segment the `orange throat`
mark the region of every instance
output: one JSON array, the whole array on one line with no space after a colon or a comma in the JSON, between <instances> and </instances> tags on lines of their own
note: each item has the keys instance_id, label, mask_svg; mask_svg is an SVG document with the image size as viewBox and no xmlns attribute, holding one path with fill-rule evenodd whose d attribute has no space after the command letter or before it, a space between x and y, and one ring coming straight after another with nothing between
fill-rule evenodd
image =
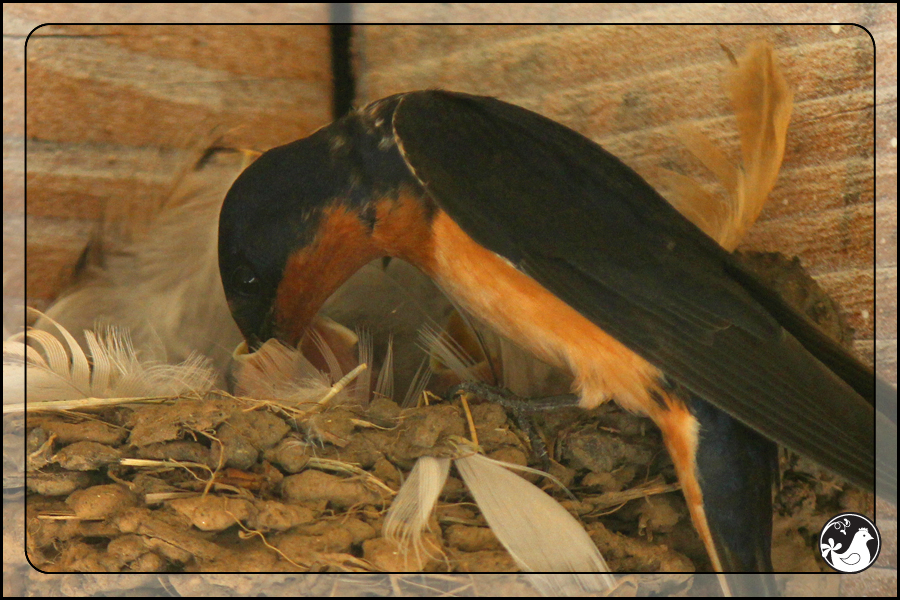
<instances>
[{"instance_id":1,"label":"orange throat","mask_svg":"<svg viewBox=\"0 0 900 600\"><path fill-rule=\"evenodd\" d=\"M289 257L276 296L274 311L275 326L280 339L290 344L296 344L321 307L334 291L352 275L370 261L385 256L398 257L426 270L431 256L431 233L426 216L426 208L421 199L404 189L396 198L387 198L373 202L374 226L368 225L363 219L359 210L337 205L324 211L314 239Z\"/></svg>"}]
</instances>

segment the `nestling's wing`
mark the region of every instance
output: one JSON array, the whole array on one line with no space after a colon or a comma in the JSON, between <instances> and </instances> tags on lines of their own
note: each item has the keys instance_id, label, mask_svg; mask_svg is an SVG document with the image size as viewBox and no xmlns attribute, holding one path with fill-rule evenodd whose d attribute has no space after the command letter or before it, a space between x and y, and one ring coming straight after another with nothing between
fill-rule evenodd
<instances>
[{"instance_id":1,"label":"nestling's wing","mask_svg":"<svg viewBox=\"0 0 900 600\"><path fill-rule=\"evenodd\" d=\"M535 113L489 98L434 91L403 95L394 114L394 131L409 166L436 202L478 243L504 257L677 382L763 434L869 488L873 485L874 376L732 261L731 256L675 210L631 169L585 137Z\"/></svg>"}]
</instances>

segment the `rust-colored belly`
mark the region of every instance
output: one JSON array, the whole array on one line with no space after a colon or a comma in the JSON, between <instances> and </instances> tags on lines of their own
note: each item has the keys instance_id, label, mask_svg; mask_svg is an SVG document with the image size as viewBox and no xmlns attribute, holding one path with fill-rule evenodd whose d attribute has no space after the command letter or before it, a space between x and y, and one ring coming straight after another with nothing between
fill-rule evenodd
<instances>
[{"instance_id":1,"label":"rust-colored belly","mask_svg":"<svg viewBox=\"0 0 900 600\"><path fill-rule=\"evenodd\" d=\"M553 364L572 371L582 407L591 408L611 398L626 409L650 416L662 430L665 443L678 473L694 523L717 571L721 571L721 564L714 545L703 507L703 498L697 477L695 457L699 439L698 423L681 399L661 387L662 372L619 342L531 278L517 270L510 262L476 243L443 212L439 212L432 225L433 261L428 266L429 273L451 297L508 338Z\"/></svg>"},{"instance_id":2,"label":"rust-colored belly","mask_svg":"<svg viewBox=\"0 0 900 600\"><path fill-rule=\"evenodd\" d=\"M517 270L510 262L476 243L443 212L438 212L433 223L433 262L430 274L448 294L470 311L510 339L549 362L573 372L583 408L591 408L612 397L626 409L647 414L652 403L649 390L658 388L659 370L616 340L531 278Z\"/></svg>"}]
</instances>

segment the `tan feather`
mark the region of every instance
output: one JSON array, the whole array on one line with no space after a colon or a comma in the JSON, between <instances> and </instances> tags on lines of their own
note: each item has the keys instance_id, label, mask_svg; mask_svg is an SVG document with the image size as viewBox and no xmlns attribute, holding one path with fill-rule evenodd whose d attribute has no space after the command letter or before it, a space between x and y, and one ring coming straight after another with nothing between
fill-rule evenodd
<instances>
[{"instance_id":1,"label":"tan feather","mask_svg":"<svg viewBox=\"0 0 900 600\"><path fill-rule=\"evenodd\" d=\"M298 405L307 403L314 404L327 394L332 384L330 378L313 365L299 349L289 347L272 338L253 353L248 352L246 343L242 342L235 350L233 356L235 362L234 377L236 395L250 397L263 400L276 400Z\"/></svg>"},{"instance_id":2,"label":"tan feather","mask_svg":"<svg viewBox=\"0 0 900 600\"><path fill-rule=\"evenodd\" d=\"M670 171L664 171L662 177L671 194L670 201L683 214L728 250L735 249L758 217L768 196L775 184L785 152L787 132L792 110L793 95L778 65L772 46L766 42L756 42L729 67L724 84L735 113L741 148L741 166L736 168L715 145L694 127L684 126L679 129L678 137L693 154L719 179L726 191L725 199L720 201L691 179Z\"/></svg>"},{"instance_id":3,"label":"tan feather","mask_svg":"<svg viewBox=\"0 0 900 600\"><path fill-rule=\"evenodd\" d=\"M77 288L63 296L47 310L47 315L73 332L113 326L129 330L134 349L139 356L166 362L181 362L196 351L211 357L218 371L223 372L230 358L230 351L242 339L226 304L219 273L217 256L218 212L227 189L245 165L241 159L189 171L144 233L125 244L104 238L103 267L92 266ZM53 330L53 326L43 319L35 324L37 329Z\"/></svg>"},{"instance_id":4,"label":"tan feather","mask_svg":"<svg viewBox=\"0 0 900 600\"><path fill-rule=\"evenodd\" d=\"M726 84L734 107L741 141L743 176L739 190L744 194L738 201L741 210L731 234L735 247L760 212L768 194L775 184L785 152L787 130L792 110L793 94L778 66L772 46L765 42L757 42L751 46L732 69Z\"/></svg>"}]
</instances>

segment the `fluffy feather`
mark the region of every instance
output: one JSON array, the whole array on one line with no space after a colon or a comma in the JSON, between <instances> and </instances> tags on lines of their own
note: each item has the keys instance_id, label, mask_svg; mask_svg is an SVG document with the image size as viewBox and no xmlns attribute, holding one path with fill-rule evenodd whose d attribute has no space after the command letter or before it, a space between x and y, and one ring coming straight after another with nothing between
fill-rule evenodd
<instances>
[{"instance_id":1,"label":"fluffy feather","mask_svg":"<svg viewBox=\"0 0 900 600\"><path fill-rule=\"evenodd\" d=\"M420 346L428 353L430 369L444 380L449 379L447 372L452 373L454 383L470 380L479 380L491 385L499 384L520 396L527 397L565 393L570 389L571 377L558 369L549 365L502 336L463 317L459 309L453 309L442 332L429 325L424 326L420 333Z\"/></svg>"},{"instance_id":2,"label":"fluffy feather","mask_svg":"<svg viewBox=\"0 0 900 600\"><path fill-rule=\"evenodd\" d=\"M601 592L615 587L615 580L596 546L580 524L555 500L530 482L504 468L503 464L476 453L455 460L456 466L493 532L523 571L562 573L607 573L607 577L591 580L602 588L584 591ZM561 584L558 579L547 582Z\"/></svg>"},{"instance_id":3,"label":"fluffy feather","mask_svg":"<svg viewBox=\"0 0 900 600\"><path fill-rule=\"evenodd\" d=\"M297 348L291 348L274 339L270 339L254 352L249 352L245 342L241 342L233 352L234 368L233 375L236 394L254 398L279 401L298 405L307 403L320 404L324 402L339 403L352 400L355 404L366 405L371 393L371 365L373 353L371 339L364 331L357 335L326 317L316 317L308 334ZM393 391L388 383L393 379L392 373L384 371L392 369L389 346L389 355L376 384L376 393ZM355 360L349 358L352 351L358 352Z\"/></svg>"},{"instance_id":4,"label":"fluffy feather","mask_svg":"<svg viewBox=\"0 0 900 600\"><path fill-rule=\"evenodd\" d=\"M45 315L41 315L47 325L55 327L59 337L43 330L32 330L4 342L4 404L26 398L28 410L43 408L41 402L95 398L174 397L188 392L203 393L210 389L215 377L206 360L195 354L179 365L164 364L154 360L141 359L137 356L127 331L111 327L100 333L84 331L90 359L67 329Z\"/></svg>"},{"instance_id":5,"label":"fluffy feather","mask_svg":"<svg viewBox=\"0 0 900 600\"><path fill-rule=\"evenodd\" d=\"M246 344L242 342L234 351L234 383L235 395L264 400L277 400L292 404L315 403L326 394L331 386L329 377L316 368L298 349L288 347L273 339L266 342L255 352L249 354Z\"/></svg>"},{"instance_id":6,"label":"fluffy feather","mask_svg":"<svg viewBox=\"0 0 900 600\"><path fill-rule=\"evenodd\" d=\"M394 398L394 377L393 354L393 339L389 336L385 359L379 372L374 391L374 395L386 398Z\"/></svg>"},{"instance_id":7,"label":"fluffy feather","mask_svg":"<svg viewBox=\"0 0 900 600\"><path fill-rule=\"evenodd\" d=\"M425 325L420 331L420 338L422 347L431 357L430 367L433 372L442 369L450 370L460 381L477 379L474 373L475 361L458 341L452 336L444 332L440 332L430 325Z\"/></svg>"},{"instance_id":8,"label":"fluffy feather","mask_svg":"<svg viewBox=\"0 0 900 600\"><path fill-rule=\"evenodd\" d=\"M401 404L401 408L408 408L417 405L419 399L427 388L433 372L429 366L430 357L426 356L412 378L406 395Z\"/></svg>"},{"instance_id":9,"label":"fluffy feather","mask_svg":"<svg viewBox=\"0 0 900 600\"><path fill-rule=\"evenodd\" d=\"M450 465L450 459L426 456L418 459L409 476L394 499L386 515L383 527L384 536L398 545L402 553L411 550L416 554L416 564L422 564L421 555L427 552L421 537L428 526L429 518L447 479Z\"/></svg>"},{"instance_id":10,"label":"fluffy feather","mask_svg":"<svg viewBox=\"0 0 900 600\"><path fill-rule=\"evenodd\" d=\"M724 83L735 113L741 146L741 166L736 168L713 143L695 128L684 126L679 131L679 137L688 149L720 180L727 193L722 201L688 177L669 171L664 171L664 178L671 192L670 201L683 214L728 250L735 249L758 216L776 181L784 155L793 96L779 67L772 46L766 42L756 42L737 61L729 55L732 61Z\"/></svg>"},{"instance_id":11,"label":"fluffy feather","mask_svg":"<svg viewBox=\"0 0 900 600\"><path fill-rule=\"evenodd\" d=\"M225 193L246 162L234 158L226 162L193 169L180 182L143 235L136 235L134 241L123 245L103 239L103 267L91 266L76 289L61 298L47 310L47 315L73 332L113 326L130 330L133 347L139 356L173 363L182 361L195 352L211 357L218 371L222 373L230 358L231 351L242 339L227 307L218 269L217 251L218 213ZM53 326L42 318L35 325L37 329L52 330Z\"/></svg>"}]
</instances>

